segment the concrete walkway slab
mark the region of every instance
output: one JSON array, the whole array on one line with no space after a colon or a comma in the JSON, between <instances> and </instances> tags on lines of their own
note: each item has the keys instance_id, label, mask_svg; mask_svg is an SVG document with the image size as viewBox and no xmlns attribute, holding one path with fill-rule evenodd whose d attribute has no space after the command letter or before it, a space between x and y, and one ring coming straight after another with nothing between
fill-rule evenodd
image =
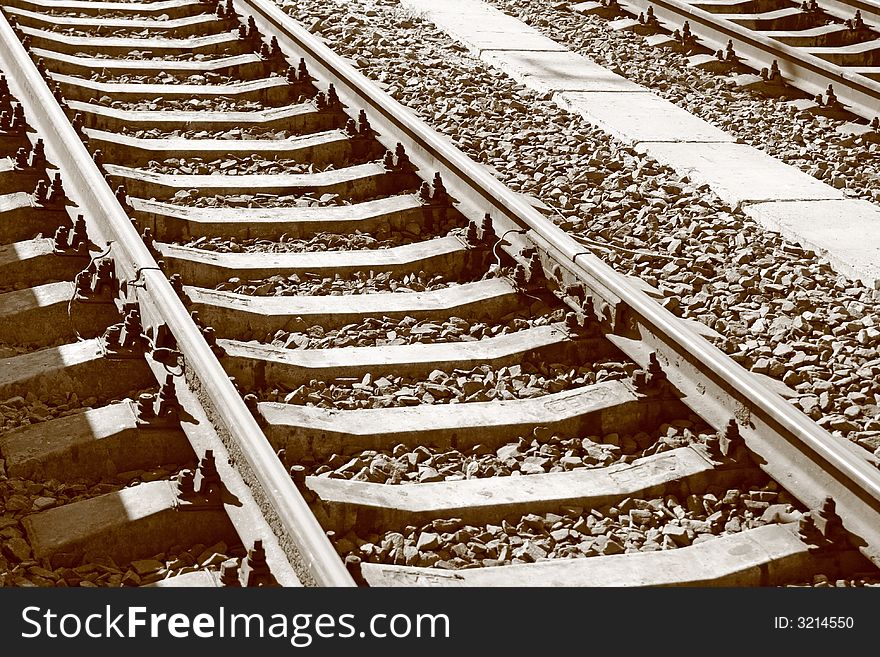
<instances>
[{"instance_id":1,"label":"concrete walkway slab","mask_svg":"<svg viewBox=\"0 0 880 657\"><path fill-rule=\"evenodd\" d=\"M779 201L846 200L844 194L805 173L745 144L729 143L676 143L646 142L637 145L637 149L650 155L683 175L688 175L694 182L706 184L724 201L735 207L748 203Z\"/></svg>"},{"instance_id":2,"label":"concrete walkway slab","mask_svg":"<svg viewBox=\"0 0 880 657\"><path fill-rule=\"evenodd\" d=\"M760 203L744 207L744 212L766 228L779 232L788 239L795 240L828 260L834 268L851 278L860 280L869 288L880 289L880 208L867 201L850 199L845 201L829 201Z\"/></svg>"},{"instance_id":3,"label":"concrete walkway slab","mask_svg":"<svg viewBox=\"0 0 880 657\"><path fill-rule=\"evenodd\" d=\"M559 94L554 99L558 104L583 117L589 122L622 141L628 143L651 142L735 142L735 138L705 121L641 88L637 91L623 93L603 91L577 92L566 92Z\"/></svg>"},{"instance_id":4,"label":"concrete walkway slab","mask_svg":"<svg viewBox=\"0 0 880 657\"><path fill-rule=\"evenodd\" d=\"M406 0L402 4L413 13L434 22L442 29L450 34L476 54L486 50L500 50L567 51L566 47L543 35L537 30L525 25L520 21L483 3L472 2L468 0L445 0L441 3L431 0Z\"/></svg>"},{"instance_id":5,"label":"concrete walkway slab","mask_svg":"<svg viewBox=\"0 0 880 657\"><path fill-rule=\"evenodd\" d=\"M588 59L571 52L528 51L523 46L522 50L499 50L482 52L481 59L504 72L512 78L527 87L542 92L576 91L591 92L648 92L643 88L625 78L602 67ZM521 45L516 38L513 42Z\"/></svg>"}]
</instances>

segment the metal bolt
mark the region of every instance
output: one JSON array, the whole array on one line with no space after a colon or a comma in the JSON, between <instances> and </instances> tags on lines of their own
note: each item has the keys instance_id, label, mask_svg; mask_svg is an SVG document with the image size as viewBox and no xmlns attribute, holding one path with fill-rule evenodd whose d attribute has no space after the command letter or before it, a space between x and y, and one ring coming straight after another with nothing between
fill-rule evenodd
<instances>
[{"instance_id":1,"label":"metal bolt","mask_svg":"<svg viewBox=\"0 0 880 657\"><path fill-rule=\"evenodd\" d=\"M362 563L361 558L356 555L348 554L345 559L345 565L355 583L361 586L365 586L367 583L363 576L361 567Z\"/></svg>"},{"instance_id":2,"label":"metal bolt","mask_svg":"<svg viewBox=\"0 0 880 657\"><path fill-rule=\"evenodd\" d=\"M433 193L432 198L436 203L436 201L445 199L448 195L447 191L442 180L441 174L438 172L434 174L433 183Z\"/></svg>"},{"instance_id":3,"label":"metal bolt","mask_svg":"<svg viewBox=\"0 0 880 657\"><path fill-rule=\"evenodd\" d=\"M125 316L120 335L119 346L132 349L141 344L144 337L140 314L137 309L131 309ZM99 267L98 276L98 282L96 286L96 293L108 282L106 273L107 267ZM111 261L103 261L109 264ZM101 266L105 265L102 261Z\"/></svg>"},{"instance_id":4,"label":"metal bolt","mask_svg":"<svg viewBox=\"0 0 880 657\"><path fill-rule=\"evenodd\" d=\"M207 326L202 329L203 336L208 344L212 348L216 346L216 336L214 328L210 326Z\"/></svg>"},{"instance_id":5,"label":"metal bolt","mask_svg":"<svg viewBox=\"0 0 880 657\"><path fill-rule=\"evenodd\" d=\"M178 399L176 395L176 390L172 376L168 374L157 396L157 403L156 414L160 417L176 416L180 406Z\"/></svg>"},{"instance_id":6,"label":"metal bolt","mask_svg":"<svg viewBox=\"0 0 880 657\"><path fill-rule=\"evenodd\" d=\"M798 535L800 539L810 547L810 551L814 551L823 547L825 542L823 537L816 524L811 512L807 512L801 516L798 522Z\"/></svg>"},{"instance_id":7,"label":"metal bolt","mask_svg":"<svg viewBox=\"0 0 880 657\"><path fill-rule=\"evenodd\" d=\"M124 187L125 186L121 185L116 188L115 195L118 201L123 208L129 208L128 200L128 196Z\"/></svg>"},{"instance_id":8,"label":"metal bolt","mask_svg":"<svg viewBox=\"0 0 880 657\"><path fill-rule=\"evenodd\" d=\"M734 62L738 61L738 58L735 52L734 47L732 40L729 40L726 47L725 56L725 60L729 61Z\"/></svg>"},{"instance_id":9,"label":"metal bolt","mask_svg":"<svg viewBox=\"0 0 880 657\"><path fill-rule=\"evenodd\" d=\"M419 189L419 195L420 199L424 202L430 202L431 198L431 188L430 184L423 181Z\"/></svg>"},{"instance_id":10,"label":"metal bolt","mask_svg":"<svg viewBox=\"0 0 880 657\"><path fill-rule=\"evenodd\" d=\"M543 274L543 266L539 255L536 250L529 258L527 267L529 276L529 282L534 282L535 278Z\"/></svg>"},{"instance_id":11,"label":"metal bolt","mask_svg":"<svg viewBox=\"0 0 880 657\"><path fill-rule=\"evenodd\" d=\"M38 181L33 195L35 203L42 205L46 203L48 199L48 186L44 180Z\"/></svg>"},{"instance_id":12,"label":"metal bolt","mask_svg":"<svg viewBox=\"0 0 880 657\"><path fill-rule=\"evenodd\" d=\"M411 167L411 162L408 156L402 143L398 142L396 146L395 151L396 167L399 169L405 169Z\"/></svg>"},{"instance_id":13,"label":"metal bolt","mask_svg":"<svg viewBox=\"0 0 880 657\"><path fill-rule=\"evenodd\" d=\"M60 173L56 173L53 180L48 200L52 203L59 203L63 198L65 194Z\"/></svg>"},{"instance_id":14,"label":"metal bolt","mask_svg":"<svg viewBox=\"0 0 880 657\"><path fill-rule=\"evenodd\" d=\"M363 109L359 111L358 120L358 130L362 135L367 134L372 130L366 113Z\"/></svg>"},{"instance_id":15,"label":"metal bolt","mask_svg":"<svg viewBox=\"0 0 880 657\"><path fill-rule=\"evenodd\" d=\"M26 148L22 147L16 150L16 154L14 158L14 162L16 169L25 169L30 166L29 161L29 152ZM6 114L4 111L4 117Z\"/></svg>"},{"instance_id":16,"label":"metal bolt","mask_svg":"<svg viewBox=\"0 0 880 657\"><path fill-rule=\"evenodd\" d=\"M138 420L146 422L155 417L156 415L154 404L155 399L153 394L149 393L140 394L136 403L136 415Z\"/></svg>"},{"instance_id":17,"label":"metal bolt","mask_svg":"<svg viewBox=\"0 0 880 657\"><path fill-rule=\"evenodd\" d=\"M94 287L94 292L99 293L106 289L111 295L117 290L117 281L115 275L113 262L108 259L100 261L97 265ZM137 310L131 310L126 317L133 331L136 322L138 333L140 333L140 318Z\"/></svg>"},{"instance_id":18,"label":"metal bolt","mask_svg":"<svg viewBox=\"0 0 880 657\"><path fill-rule=\"evenodd\" d=\"M73 229L70 240L70 246L78 250L88 244L88 237L86 225L83 215L79 214L73 223Z\"/></svg>"},{"instance_id":19,"label":"metal bolt","mask_svg":"<svg viewBox=\"0 0 880 657\"><path fill-rule=\"evenodd\" d=\"M241 585L239 578L239 565L235 559L231 559L223 562L220 568L220 583L226 587L240 587Z\"/></svg>"},{"instance_id":20,"label":"metal bolt","mask_svg":"<svg viewBox=\"0 0 880 657\"><path fill-rule=\"evenodd\" d=\"M483 241L488 243L495 235L492 219L490 214L488 212L484 214L481 225L481 238Z\"/></svg>"},{"instance_id":21,"label":"metal bolt","mask_svg":"<svg viewBox=\"0 0 880 657\"><path fill-rule=\"evenodd\" d=\"M194 486L195 478L195 473L189 469L185 469L178 474L177 481L178 497L188 498L193 496L195 492Z\"/></svg>"},{"instance_id":22,"label":"metal bolt","mask_svg":"<svg viewBox=\"0 0 880 657\"><path fill-rule=\"evenodd\" d=\"M300 465L294 465L290 467L289 472L292 479L296 486L299 488L303 487L305 485L306 477L306 470L304 466Z\"/></svg>"},{"instance_id":23,"label":"metal bolt","mask_svg":"<svg viewBox=\"0 0 880 657\"><path fill-rule=\"evenodd\" d=\"M212 450L208 449L200 461L198 469L201 476L199 490L199 494L206 495L214 493L219 493L219 486L221 481L220 476L216 468L215 458Z\"/></svg>"},{"instance_id":24,"label":"metal bolt","mask_svg":"<svg viewBox=\"0 0 880 657\"><path fill-rule=\"evenodd\" d=\"M92 291L92 274L88 271L80 271L75 278L75 296L78 298L86 298Z\"/></svg>"},{"instance_id":25,"label":"metal bolt","mask_svg":"<svg viewBox=\"0 0 880 657\"><path fill-rule=\"evenodd\" d=\"M469 222L467 226L466 233L466 240L468 245L475 247L480 245L481 241L479 237L478 228L474 222Z\"/></svg>"},{"instance_id":26,"label":"metal bolt","mask_svg":"<svg viewBox=\"0 0 880 657\"><path fill-rule=\"evenodd\" d=\"M262 586L276 586L277 582L268 567L264 548L261 540L255 540L253 548L249 550L247 556L242 564L240 577L242 585L247 587Z\"/></svg>"},{"instance_id":27,"label":"metal bolt","mask_svg":"<svg viewBox=\"0 0 880 657\"><path fill-rule=\"evenodd\" d=\"M258 397L254 394L248 394L244 396L243 400L246 406L251 413L256 416L258 413Z\"/></svg>"},{"instance_id":28,"label":"metal bolt","mask_svg":"<svg viewBox=\"0 0 880 657\"><path fill-rule=\"evenodd\" d=\"M169 282L172 287L178 295L183 295L183 282L181 277L179 273L174 273L169 278Z\"/></svg>"},{"instance_id":29,"label":"metal bolt","mask_svg":"<svg viewBox=\"0 0 880 657\"><path fill-rule=\"evenodd\" d=\"M46 162L45 151L45 146L42 139L37 139L37 140L31 153L31 158L30 162L31 166L35 166L43 164Z\"/></svg>"},{"instance_id":30,"label":"metal bolt","mask_svg":"<svg viewBox=\"0 0 880 657\"><path fill-rule=\"evenodd\" d=\"M23 107L21 104L17 104L14 109L13 112L12 128L16 130L22 130L26 124Z\"/></svg>"},{"instance_id":31,"label":"metal bolt","mask_svg":"<svg viewBox=\"0 0 880 657\"><path fill-rule=\"evenodd\" d=\"M656 352L651 352L648 365L644 370L640 369L635 371L632 378L633 383L637 390L641 392L658 391L666 380L665 374L662 370Z\"/></svg>"},{"instance_id":32,"label":"metal bolt","mask_svg":"<svg viewBox=\"0 0 880 657\"><path fill-rule=\"evenodd\" d=\"M65 251L70 247L69 238L70 229L65 226L59 226L55 233L53 238L55 250L61 251Z\"/></svg>"},{"instance_id":33,"label":"metal bolt","mask_svg":"<svg viewBox=\"0 0 880 657\"><path fill-rule=\"evenodd\" d=\"M710 456L713 460L717 461L721 460L723 456L720 437L716 434L707 437L705 441L705 445Z\"/></svg>"}]
</instances>

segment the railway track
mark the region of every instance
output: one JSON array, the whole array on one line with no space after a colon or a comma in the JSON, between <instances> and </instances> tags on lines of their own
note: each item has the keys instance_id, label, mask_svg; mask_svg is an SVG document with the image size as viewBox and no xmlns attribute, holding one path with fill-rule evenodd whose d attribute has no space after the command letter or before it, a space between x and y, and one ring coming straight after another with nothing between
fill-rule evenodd
<instances>
[{"instance_id":1,"label":"railway track","mask_svg":"<svg viewBox=\"0 0 880 657\"><path fill-rule=\"evenodd\" d=\"M648 0L609 1L581 3L575 7L581 11L598 11L613 17L622 9L638 18L618 20L615 24L619 29L634 29L646 35L653 45L668 45L694 53L691 65L729 70L743 63L760 74L741 76L740 84L779 94L789 84L810 94L822 110L828 112L850 112L873 122L880 113L880 7L873 1L843 0L792 2L784 0L709 0L705 1L663 0L656 2ZM703 47L709 48L715 54L703 54Z\"/></svg>"},{"instance_id":2,"label":"railway track","mask_svg":"<svg viewBox=\"0 0 880 657\"><path fill-rule=\"evenodd\" d=\"M113 557L120 583L247 584L253 568L283 584L458 585L790 584L869 573L880 560L880 474L867 452L835 439L650 298L638 281L617 274L374 86L265 0L211 4L180 0L137 4L19 0L2 3L0 62L87 228L74 254L49 256L69 269L14 281L10 294L42 299L35 285L74 279L58 290L54 313L87 323L80 305L110 315L86 332L58 334L59 348L23 331L35 321L6 296L10 348L44 347L3 362L10 395L35 385L21 379L28 358L53 363L60 380L73 379L67 351L92 353L120 373L85 370L64 401L93 390L91 409L46 422L30 416L0 436L7 475L29 491L45 478L110 478L119 490L86 490L84 500L44 510L4 506L29 574L57 584L86 559ZM168 529L128 522L90 533L88 523L54 521L131 509L162 485ZM120 407L132 416L143 449L105 440L90 414ZM32 228L8 236L10 271L30 271L24 256L40 246ZM32 201L41 234L67 218ZM43 249L63 249L83 226L75 223ZM33 151L20 125L15 133L30 170ZM184 508L198 507L206 522L179 522ZM45 449L35 454L24 449L36 435ZM77 424L81 445L62 438Z\"/></svg>"},{"instance_id":3,"label":"railway track","mask_svg":"<svg viewBox=\"0 0 880 657\"><path fill-rule=\"evenodd\" d=\"M165 334L145 332L139 303L116 304L120 283L112 260L94 242L79 207L66 196L60 172L47 160L44 142L34 133L21 104L13 100L2 77L3 130L0 139L4 157L3 186L0 311L2 315L0 377L3 429L0 445L3 456L3 583L9 585L125 586L142 585L191 585L297 583L297 578L241 478L217 459L227 452L211 428L200 403L179 378L178 352Z\"/></svg>"}]
</instances>

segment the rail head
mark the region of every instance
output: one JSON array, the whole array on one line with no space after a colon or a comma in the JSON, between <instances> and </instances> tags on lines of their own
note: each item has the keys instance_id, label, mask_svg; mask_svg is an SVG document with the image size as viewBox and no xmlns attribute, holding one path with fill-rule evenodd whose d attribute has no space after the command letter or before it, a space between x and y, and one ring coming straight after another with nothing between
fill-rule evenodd
<instances>
[{"instance_id":1,"label":"rail head","mask_svg":"<svg viewBox=\"0 0 880 657\"><path fill-rule=\"evenodd\" d=\"M424 175L439 171L459 210L472 221L490 212L497 234L511 234L504 247L516 260L526 263L525 253L538 250L546 278L560 289L580 285L589 303L565 297L571 307L593 313L612 331L608 334L632 358L645 367L652 351L658 356L670 380L685 392L686 401L720 431L735 417L743 437L767 471L807 506L817 506L827 494L834 497L845 527L862 542L861 551L875 563L880 564L880 472L856 447L829 434L750 373L596 257L494 177L367 78L269 0L233 0L238 12L253 17L264 35L277 37L284 51L300 54L321 85L333 84L341 100L353 114L363 110L386 148L402 141L411 160Z\"/></svg>"}]
</instances>

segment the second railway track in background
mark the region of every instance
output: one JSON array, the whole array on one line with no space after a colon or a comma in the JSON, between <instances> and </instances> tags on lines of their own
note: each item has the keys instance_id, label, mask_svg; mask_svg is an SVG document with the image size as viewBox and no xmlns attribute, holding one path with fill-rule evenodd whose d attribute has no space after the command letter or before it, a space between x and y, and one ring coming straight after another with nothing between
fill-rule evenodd
<instances>
[{"instance_id":1,"label":"second railway track in background","mask_svg":"<svg viewBox=\"0 0 880 657\"><path fill-rule=\"evenodd\" d=\"M715 51L715 55L695 54L691 64L706 67L734 67L742 62L761 73L743 77L741 83L781 94L787 83L811 94L826 111L848 111L874 122L880 115L880 6L871 0L806 0L802 2L783 0L603 0L581 3L574 8L580 11L596 11L614 18L622 8L638 19L622 19L615 24L618 29L636 29L656 45L668 43L686 51L699 53L701 45ZM671 35L661 34L661 27L670 30Z\"/></svg>"},{"instance_id":2,"label":"second railway track in background","mask_svg":"<svg viewBox=\"0 0 880 657\"><path fill-rule=\"evenodd\" d=\"M95 349L127 350L126 334L144 335L142 348L158 383L177 386L183 411L202 414L213 442L190 438L196 454L170 460L201 462L194 483L187 470L176 476L177 506L218 503L197 493L241 496L244 481L253 497L223 539L231 554L208 555L209 567L224 564L225 581L239 581L263 560L259 550L235 562L254 541L263 540L276 579L326 585L507 585L796 584L872 571L880 559L880 474L869 453L833 437L646 295L635 280L617 274L423 124L266 0L209 4L183 0L136 4L18 0L2 3L0 62L72 200L81 208L93 250L81 247L68 277L82 264L113 274L126 320L94 341ZM45 581L81 564L63 562L40 539L39 526L60 508L15 511ZM174 535L137 547L123 527L115 537L121 566L163 553L174 563ZM23 432L40 432L49 445L61 426L38 422L0 435L0 453L14 477ZM146 393L132 409L143 427L180 421L150 417L163 406ZM89 297L92 273L60 292ZM151 386L146 369L143 379L108 393L110 398ZM100 550L82 535L67 560ZM215 478L207 450L228 455ZM21 168L33 168L33 146L22 143ZM11 254L39 247L15 234ZM222 491L198 491L205 474ZM22 479L44 476L49 457ZM63 229L53 248L71 244ZM9 342L34 342L11 333Z\"/></svg>"}]
</instances>

